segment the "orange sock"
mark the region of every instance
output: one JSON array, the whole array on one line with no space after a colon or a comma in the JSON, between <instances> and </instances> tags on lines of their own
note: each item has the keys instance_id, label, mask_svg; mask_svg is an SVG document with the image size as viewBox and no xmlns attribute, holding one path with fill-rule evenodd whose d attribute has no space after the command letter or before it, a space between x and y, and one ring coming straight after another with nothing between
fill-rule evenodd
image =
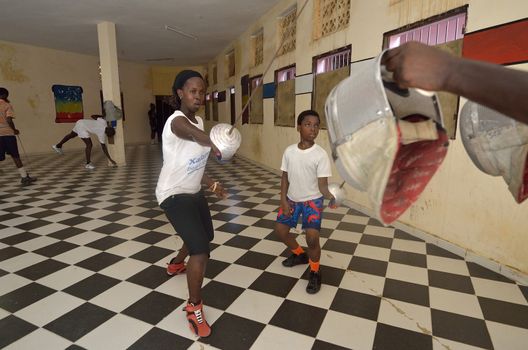
<instances>
[{"instance_id":1,"label":"orange sock","mask_svg":"<svg viewBox=\"0 0 528 350\"><path fill-rule=\"evenodd\" d=\"M319 261L315 262L310 259L309 258L309 263L311 271L318 272L319 270L319 265L320 265Z\"/></svg>"},{"instance_id":2,"label":"orange sock","mask_svg":"<svg viewBox=\"0 0 528 350\"><path fill-rule=\"evenodd\" d=\"M304 253L304 249L299 245L296 249L292 250L291 250L295 255L299 255L303 253Z\"/></svg>"}]
</instances>

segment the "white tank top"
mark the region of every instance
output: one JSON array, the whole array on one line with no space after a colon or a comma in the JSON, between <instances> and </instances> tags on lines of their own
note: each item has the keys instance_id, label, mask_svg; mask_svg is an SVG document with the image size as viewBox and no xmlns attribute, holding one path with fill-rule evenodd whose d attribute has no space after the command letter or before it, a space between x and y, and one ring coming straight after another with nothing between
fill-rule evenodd
<instances>
[{"instance_id":1,"label":"white tank top","mask_svg":"<svg viewBox=\"0 0 528 350\"><path fill-rule=\"evenodd\" d=\"M156 195L159 205L167 198L176 194L188 193L193 194L198 192L201 188L201 181L210 151L210 147L206 147L201 145L196 142L183 139L174 134L171 129L171 123L174 118L187 118L189 122L201 130L204 130L203 121L200 117L196 116L197 124L189 120L181 111L177 110L168 119L165 124L162 135L163 164L156 188Z\"/></svg>"}]
</instances>

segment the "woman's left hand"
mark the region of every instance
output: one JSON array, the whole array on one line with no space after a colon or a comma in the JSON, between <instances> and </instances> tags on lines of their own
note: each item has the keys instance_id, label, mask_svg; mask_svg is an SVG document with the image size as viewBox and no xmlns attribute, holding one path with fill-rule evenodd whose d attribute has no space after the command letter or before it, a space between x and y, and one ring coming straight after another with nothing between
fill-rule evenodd
<instances>
[{"instance_id":1,"label":"woman's left hand","mask_svg":"<svg viewBox=\"0 0 528 350\"><path fill-rule=\"evenodd\" d=\"M217 187L214 192L218 198L227 198L228 193L227 193L226 189L221 185L223 184L218 183Z\"/></svg>"}]
</instances>

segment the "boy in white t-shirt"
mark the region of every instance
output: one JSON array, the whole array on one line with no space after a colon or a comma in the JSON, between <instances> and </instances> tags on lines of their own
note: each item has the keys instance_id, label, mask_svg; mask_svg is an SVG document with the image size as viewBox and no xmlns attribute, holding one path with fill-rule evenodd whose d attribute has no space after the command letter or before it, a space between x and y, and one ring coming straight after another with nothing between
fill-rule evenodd
<instances>
[{"instance_id":1,"label":"boy in white t-shirt","mask_svg":"<svg viewBox=\"0 0 528 350\"><path fill-rule=\"evenodd\" d=\"M91 162L91 156L92 142L89 134L95 134L101 145L104 154L115 167L117 163L110 157L105 143L106 139L105 135L110 137L115 135L115 130L109 125L102 115L90 115L93 120L87 119L82 119L77 121L72 131L68 134L57 144L51 147L59 154L63 155L62 145L71 139L79 136L85 144L85 152L86 162L85 169L92 170L96 167Z\"/></svg>"},{"instance_id":2,"label":"boy in white t-shirt","mask_svg":"<svg viewBox=\"0 0 528 350\"><path fill-rule=\"evenodd\" d=\"M285 266L290 267L301 264L310 263L310 272L306 291L311 294L317 293L321 286L321 274L319 270L319 263L321 252L319 241L323 207L323 197L330 199L329 207L336 208L335 199L328 189L328 178L331 174L330 160L325 150L314 142L319 132L320 118L317 112L312 110L307 110L300 113L297 120L297 129L300 134L300 142L287 147L283 155L281 168L283 172L281 182L281 202L275 226L275 231L279 237L292 251L292 255L281 263ZM290 232L290 228L296 227L298 220L302 214L302 227L306 234L307 252L298 244L295 238Z\"/></svg>"}]
</instances>

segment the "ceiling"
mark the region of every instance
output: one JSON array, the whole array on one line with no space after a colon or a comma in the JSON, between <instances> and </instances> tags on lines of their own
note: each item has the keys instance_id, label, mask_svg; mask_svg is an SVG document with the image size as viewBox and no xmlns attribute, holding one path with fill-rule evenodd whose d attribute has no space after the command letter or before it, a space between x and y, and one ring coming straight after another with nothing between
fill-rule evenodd
<instances>
[{"instance_id":1,"label":"ceiling","mask_svg":"<svg viewBox=\"0 0 528 350\"><path fill-rule=\"evenodd\" d=\"M116 24L118 55L120 59L152 64L175 65L193 65L204 64L220 53L226 46L249 28L249 26L276 4L280 0L23 0L5 1L0 10L0 40L15 42L98 56L97 23L107 20ZM197 37L196 40L166 29L166 25Z\"/></svg>"}]
</instances>

